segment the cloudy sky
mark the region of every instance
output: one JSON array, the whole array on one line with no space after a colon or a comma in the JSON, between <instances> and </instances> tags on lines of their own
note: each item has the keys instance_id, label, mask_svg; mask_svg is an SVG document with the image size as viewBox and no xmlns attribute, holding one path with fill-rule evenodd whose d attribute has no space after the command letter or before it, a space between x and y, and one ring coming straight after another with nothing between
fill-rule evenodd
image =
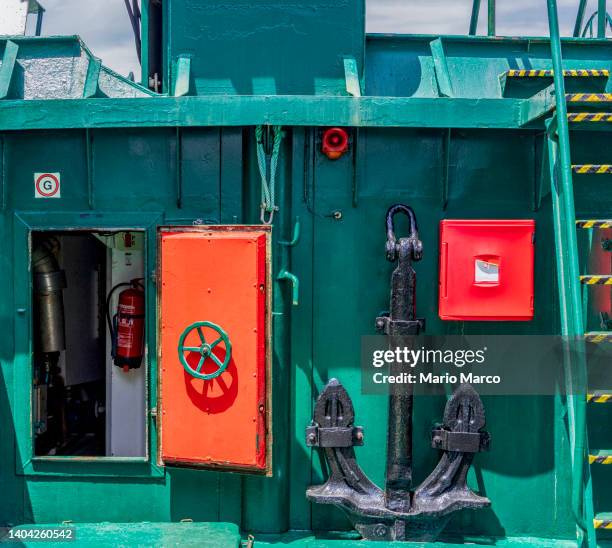
<instances>
[{"instance_id":1,"label":"cloudy sky","mask_svg":"<svg viewBox=\"0 0 612 548\"><path fill-rule=\"evenodd\" d=\"M125 75L132 71L139 77L139 68L135 53L132 32L123 0L39 0L46 10L43 28L43 34L79 34L93 51L108 66ZM373 32L428 33L459 34L467 33L472 0L367 0L367 31ZM497 33L503 35L542 35L547 33L546 0L497 0ZM562 32L569 35L572 31L578 0L558 0ZM482 0L479 32L485 32L487 0ZM597 0L589 0L587 15L596 9Z\"/></svg>"}]
</instances>

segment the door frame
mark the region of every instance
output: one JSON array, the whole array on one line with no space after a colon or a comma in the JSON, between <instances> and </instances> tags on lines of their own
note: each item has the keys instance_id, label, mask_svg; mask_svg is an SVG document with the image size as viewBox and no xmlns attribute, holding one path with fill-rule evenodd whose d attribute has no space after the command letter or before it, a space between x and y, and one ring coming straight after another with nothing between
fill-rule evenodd
<instances>
[{"instance_id":1,"label":"door frame","mask_svg":"<svg viewBox=\"0 0 612 548\"><path fill-rule=\"evenodd\" d=\"M163 221L163 213L126 212L106 213L83 211L79 212L15 212L13 224L13 275L15 320L14 324L13 393L13 412L16 440L16 474L29 476L98 477L141 477L164 478L165 468L157 464L151 455L157 455L157 350L157 313L156 271L157 257L156 234L157 228ZM147 453L145 457L87 457L69 456L37 457L33 455L32 352L32 289L30 248L32 231L81 230L136 230L145 232L146 320L145 333L148 349L146 363L146 396L145 400Z\"/></svg>"}]
</instances>

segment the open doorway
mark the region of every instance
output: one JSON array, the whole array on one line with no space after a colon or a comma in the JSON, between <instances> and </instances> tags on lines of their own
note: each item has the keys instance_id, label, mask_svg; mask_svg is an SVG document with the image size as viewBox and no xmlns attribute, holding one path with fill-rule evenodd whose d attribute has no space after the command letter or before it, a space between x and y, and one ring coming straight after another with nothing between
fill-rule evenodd
<instances>
[{"instance_id":1,"label":"open doorway","mask_svg":"<svg viewBox=\"0 0 612 548\"><path fill-rule=\"evenodd\" d=\"M140 231L38 231L31 234L31 263L33 316L33 415L34 457L70 456L93 457L146 457L146 389L145 288L144 279L144 233Z\"/></svg>"}]
</instances>

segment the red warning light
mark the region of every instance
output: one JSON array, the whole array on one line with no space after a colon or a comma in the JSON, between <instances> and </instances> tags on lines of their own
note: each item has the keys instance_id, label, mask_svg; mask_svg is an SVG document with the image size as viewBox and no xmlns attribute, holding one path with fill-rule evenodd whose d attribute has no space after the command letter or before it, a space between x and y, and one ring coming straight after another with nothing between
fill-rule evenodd
<instances>
[{"instance_id":1,"label":"red warning light","mask_svg":"<svg viewBox=\"0 0 612 548\"><path fill-rule=\"evenodd\" d=\"M330 128L324 131L322 142L322 153L326 155L331 160L336 160L342 156L348 149L348 139L349 141L348 133L343 128Z\"/></svg>"}]
</instances>

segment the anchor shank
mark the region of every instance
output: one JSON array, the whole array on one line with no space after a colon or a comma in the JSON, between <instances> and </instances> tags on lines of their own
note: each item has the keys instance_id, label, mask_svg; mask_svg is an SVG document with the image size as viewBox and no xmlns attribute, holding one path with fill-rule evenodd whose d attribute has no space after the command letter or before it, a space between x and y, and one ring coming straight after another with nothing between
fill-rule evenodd
<instances>
[{"instance_id":1,"label":"anchor shank","mask_svg":"<svg viewBox=\"0 0 612 548\"><path fill-rule=\"evenodd\" d=\"M387 458L385 496L387 508L406 513L410 508L410 491L412 484L412 432L413 400L412 387L404 386L400 389L401 394L392 388L396 386L392 384L389 398L387 448ZM401 337L418 334L419 328L415 312L416 274L411 264L412 242L409 238L403 238L398 241L399 262L392 275L388 331L390 348L403 345L406 341ZM402 366L394 363L390 368L390 375L402 374Z\"/></svg>"},{"instance_id":2,"label":"anchor shank","mask_svg":"<svg viewBox=\"0 0 612 548\"><path fill-rule=\"evenodd\" d=\"M387 460L385 490L386 505L390 509L406 513L410 507L410 500L409 493L412 483L412 427L413 395L389 395L389 423L387 439ZM393 367L390 373L393 374Z\"/></svg>"}]
</instances>

